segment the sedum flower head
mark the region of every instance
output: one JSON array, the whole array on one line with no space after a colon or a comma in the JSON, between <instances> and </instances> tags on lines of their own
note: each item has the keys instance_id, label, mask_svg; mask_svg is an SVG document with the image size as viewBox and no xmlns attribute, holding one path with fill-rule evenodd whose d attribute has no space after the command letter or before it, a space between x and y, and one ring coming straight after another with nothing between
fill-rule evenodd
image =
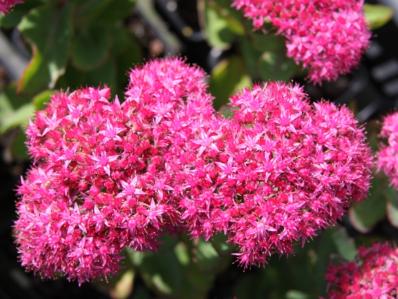
<instances>
[{"instance_id":1,"label":"sedum flower head","mask_svg":"<svg viewBox=\"0 0 398 299\"><path fill-rule=\"evenodd\" d=\"M23 2L23 0L0 0L0 13L7 14L14 6Z\"/></svg>"},{"instance_id":2,"label":"sedum flower head","mask_svg":"<svg viewBox=\"0 0 398 299\"><path fill-rule=\"evenodd\" d=\"M356 260L352 262L347 262L329 266L326 277L328 285L328 299L365 299L378 298L382 299L395 298L398 293L398 249L387 244L377 243L368 248L360 247Z\"/></svg>"},{"instance_id":3,"label":"sedum flower head","mask_svg":"<svg viewBox=\"0 0 398 299\"><path fill-rule=\"evenodd\" d=\"M334 80L340 75L348 73L359 61L362 54L368 46L370 35L363 13L363 0L318 0L308 1L298 0L266 1L250 0L234 0L233 5L238 9L242 10L245 16L251 19L255 28L260 28L266 23L270 23L277 28L278 33L286 38L287 55L292 58L298 63L309 69L309 77L313 82L318 83L324 80Z\"/></svg>"},{"instance_id":4,"label":"sedum flower head","mask_svg":"<svg viewBox=\"0 0 398 299\"><path fill-rule=\"evenodd\" d=\"M240 249L236 255L244 267L254 264L263 264L272 253L289 254L295 241L304 241L316 235L317 231L333 224L342 217L346 209L352 202L363 199L368 192L371 161L370 151L366 145L364 133L348 109L324 102L310 105L307 100L307 96L300 87L282 83L271 83L245 90L231 99L233 116L229 121L217 116L205 122L194 122L190 125L191 131L183 150L177 157L180 161L182 171L177 178L176 185L180 186L182 217L193 236L208 239L218 233L225 233L230 241Z\"/></svg>"},{"instance_id":5,"label":"sedum flower head","mask_svg":"<svg viewBox=\"0 0 398 299\"><path fill-rule=\"evenodd\" d=\"M201 92L204 86L204 73L175 59L150 63L131 72L126 103L120 104L117 98L110 103L110 89L87 88L70 93L59 93L53 96L47 108L38 113L27 129L28 147L34 165L19 187L18 219L15 224L17 242L22 263L27 269L39 272L44 277L52 277L61 274L71 279L83 282L98 276L106 276L117 270L121 251L125 246L140 250L152 250L156 248L159 234L166 230L173 230L178 222L178 211L174 208L173 189L170 180L172 172L166 168L165 161L171 141L168 124L191 93ZM183 79L190 74L189 80Z\"/></svg>"},{"instance_id":6,"label":"sedum flower head","mask_svg":"<svg viewBox=\"0 0 398 299\"><path fill-rule=\"evenodd\" d=\"M386 144L381 144L379 152L377 158L377 166L379 170L384 172L390 179L391 183L394 188L398 189L398 113L393 113L384 119L382 128L380 136L386 140Z\"/></svg>"}]
</instances>

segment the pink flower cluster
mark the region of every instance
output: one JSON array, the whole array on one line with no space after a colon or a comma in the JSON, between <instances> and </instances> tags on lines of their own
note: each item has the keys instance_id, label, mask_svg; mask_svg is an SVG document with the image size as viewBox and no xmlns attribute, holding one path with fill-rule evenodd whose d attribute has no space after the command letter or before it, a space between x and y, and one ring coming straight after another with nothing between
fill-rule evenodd
<instances>
[{"instance_id":1,"label":"pink flower cluster","mask_svg":"<svg viewBox=\"0 0 398 299\"><path fill-rule=\"evenodd\" d=\"M390 179L391 183L394 188L398 189L398 113L394 113L386 117L384 120L381 132L381 137L386 139L388 145L381 144L377 159L377 166L379 171L383 171Z\"/></svg>"},{"instance_id":2,"label":"pink flower cluster","mask_svg":"<svg viewBox=\"0 0 398 299\"><path fill-rule=\"evenodd\" d=\"M376 298L383 299L396 298L398 294L398 249L387 244L376 243L369 248L360 248L356 260L352 262L348 262L336 265L331 265L327 272L326 279L328 283L328 299L371 299Z\"/></svg>"},{"instance_id":3,"label":"pink flower cluster","mask_svg":"<svg viewBox=\"0 0 398 299\"><path fill-rule=\"evenodd\" d=\"M281 83L271 83L245 90L231 99L233 114L231 119L216 117L206 122L192 123L190 136L183 142L183 150L177 158L183 170L176 176L176 184L180 189L182 218L193 236L208 239L218 233L226 233L229 241L239 247L238 260L244 267L254 264L264 264L268 256L275 252L282 254L290 253L295 242L302 242L316 235L318 230L334 224L343 214L352 201L362 200L366 195L369 187L370 152L365 143L364 131L359 128L351 112L346 107L338 108L333 104L322 102L310 106L306 95L300 87Z\"/></svg>"},{"instance_id":4,"label":"pink flower cluster","mask_svg":"<svg viewBox=\"0 0 398 299\"><path fill-rule=\"evenodd\" d=\"M318 83L324 80L333 80L342 74L348 73L359 61L362 54L368 46L370 35L363 12L363 0L282 0L278 1L268 0L234 0L233 5L238 9L242 10L245 16L252 19L254 27L258 29L268 22L277 28L277 33L286 37L287 55L292 58L298 63L309 69L309 77L313 82Z\"/></svg>"},{"instance_id":5,"label":"pink flower cluster","mask_svg":"<svg viewBox=\"0 0 398 299\"><path fill-rule=\"evenodd\" d=\"M242 265L263 264L271 253L290 253L295 241L303 241L315 235L317 231L336 222L353 200L360 200L366 195L369 185L371 159L364 135L350 111L327 103L309 104L301 87L281 83L273 83L247 90L232 98L233 118L225 119L212 108L212 97L207 92L204 72L177 59L166 59L151 62L131 72L125 102L120 104L117 98L110 103L110 89L85 88L68 94L60 93L55 95L45 110L37 114L27 131L29 152L35 163L18 189L21 199L17 204L18 218L15 224L16 238L22 263L27 269L39 272L44 278L60 275L83 282L99 276L105 276L116 271L123 248L128 247L143 251L156 249L158 236L184 229L194 237L210 238L217 233L226 233L229 241L239 247L238 258Z\"/></svg>"},{"instance_id":6,"label":"pink flower cluster","mask_svg":"<svg viewBox=\"0 0 398 299\"><path fill-rule=\"evenodd\" d=\"M23 0L0 0L0 13L7 14L12 8L14 6L23 2Z\"/></svg>"},{"instance_id":7,"label":"pink flower cluster","mask_svg":"<svg viewBox=\"0 0 398 299\"><path fill-rule=\"evenodd\" d=\"M68 94L60 93L55 95L45 110L38 113L27 130L29 152L34 161L34 166L18 189L22 199L18 204L19 218L15 225L22 264L29 269L37 271L44 277L53 277L60 273L82 282L101 275L107 275L117 270L121 251L125 246L140 250L151 250L156 248L158 236L163 230L170 229L178 223L178 216L170 184L172 172L166 168L165 161L172 140L167 125L180 108L185 107L185 99L204 90L203 72L175 59L149 63L146 67L132 71L126 101L121 105L117 99L109 103L110 91L106 88L100 89L88 88Z\"/></svg>"}]
</instances>

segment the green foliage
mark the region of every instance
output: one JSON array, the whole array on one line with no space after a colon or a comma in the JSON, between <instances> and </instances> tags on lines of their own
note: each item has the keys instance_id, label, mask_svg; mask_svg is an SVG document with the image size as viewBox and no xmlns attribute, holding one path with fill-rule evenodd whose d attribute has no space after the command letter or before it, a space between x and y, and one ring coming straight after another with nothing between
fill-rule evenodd
<instances>
[{"instance_id":1,"label":"green foliage","mask_svg":"<svg viewBox=\"0 0 398 299\"><path fill-rule=\"evenodd\" d=\"M159 250L155 253L140 253L127 248L127 254L133 267L141 276L149 288L153 290L158 294L167 298L183 299L185 298L200 299L204 298L209 290L212 286L217 274L224 270L226 266L230 263L230 259L229 255L220 255L216 250L211 243L207 243L203 241L193 242L185 239L181 240L169 237L165 237Z\"/></svg>"},{"instance_id":2,"label":"green foliage","mask_svg":"<svg viewBox=\"0 0 398 299\"><path fill-rule=\"evenodd\" d=\"M337 227L333 232L331 236L335 244L337 250L341 257L345 259L350 261L355 259L356 254L356 248L354 240L350 238L347 232L344 228L340 227Z\"/></svg>"},{"instance_id":3,"label":"green foliage","mask_svg":"<svg viewBox=\"0 0 398 299\"><path fill-rule=\"evenodd\" d=\"M385 219L386 215L386 209L389 198L394 193L389 185L388 179L381 175L375 175L371 189L369 195L367 199L361 202L354 205L349 211L349 218L353 226L359 231L363 233L367 233L371 231L381 220Z\"/></svg>"},{"instance_id":4,"label":"green foliage","mask_svg":"<svg viewBox=\"0 0 398 299\"><path fill-rule=\"evenodd\" d=\"M24 132L23 129L19 128L13 132L14 134L14 138L12 138L9 147L10 154L12 155L12 159L21 161L25 161L28 158L27 155L25 143L26 143L26 137Z\"/></svg>"},{"instance_id":5,"label":"green foliage","mask_svg":"<svg viewBox=\"0 0 398 299\"><path fill-rule=\"evenodd\" d=\"M0 28L17 28L30 48L31 58L22 75L17 82L7 87L0 94L0 135L12 129L23 128L36 110L42 109L56 89L78 88L93 85L109 85L115 93L122 94L127 82L126 72L136 63L141 62L141 48L127 27L123 25L123 19L131 14L134 4L133 0L81 0L59 1L30 0L21 5L17 5L9 14L0 16ZM6 143L11 145L11 151L18 150L18 157L26 157L21 136L23 129L17 134L10 134L7 138L16 139Z\"/></svg>"},{"instance_id":6,"label":"green foliage","mask_svg":"<svg viewBox=\"0 0 398 299\"><path fill-rule=\"evenodd\" d=\"M4 133L9 129L21 126L21 127L25 126L28 122L29 118L33 115L35 109L33 104L28 97L17 94L15 85L11 85L3 91L0 95L0 133Z\"/></svg>"},{"instance_id":7,"label":"green foliage","mask_svg":"<svg viewBox=\"0 0 398 299\"><path fill-rule=\"evenodd\" d=\"M52 90L46 90L33 97L32 101L35 108L35 110L40 110L44 108L47 103L51 98L51 97L54 93L54 91Z\"/></svg>"},{"instance_id":8,"label":"green foliage","mask_svg":"<svg viewBox=\"0 0 398 299\"><path fill-rule=\"evenodd\" d=\"M133 64L139 62L141 58L140 48L134 38L122 24L123 18L128 16L131 12L133 7L133 1L129 0L53 1L41 1L35 0L18 6L9 14L0 18L0 26L5 28L17 26L22 35L31 46L31 59L22 76L18 81L17 90L19 94L23 94L30 97L46 89L74 86L84 86L96 83L108 84L120 91L124 89L121 83L117 82Z\"/></svg>"},{"instance_id":9,"label":"green foliage","mask_svg":"<svg viewBox=\"0 0 398 299\"><path fill-rule=\"evenodd\" d=\"M241 49L243 57L252 77L259 80L266 81L277 80L288 81L296 75L299 71L298 66L290 59L286 57L286 52L283 38L275 35L267 35L259 33L250 33L242 40Z\"/></svg>"},{"instance_id":10,"label":"green foliage","mask_svg":"<svg viewBox=\"0 0 398 299\"><path fill-rule=\"evenodd\" d=\"M232 92L236 91L236 87L248 86L251 79L257 81L283 80L287 81L291 79L296 75L300 73L300 68L290 59L286 57L286 51L283 38L275 35L271 28L268 33L262 32L253 32L251 23L246 20L239 12L231 8L231 2L228 0L206 0L202 14L202 18L204 21L204 28L209 44L216 49L227 49L236 44L239 50L237 54L229 59L220 62L213 71L211 80L212 84L212 90L215 91L216 99L216 107L218 108L225 104L226 99ZM231 72L236 69L240 72L236 74ZM225 76L232 77L231 82ZM225 84L228 85L223 92Z\"/></svg>"},{"instance_id":11,"label":"green foliage","mask_svg":"<svg viewBox=\"0 0 398 299\"><path fill-rule=\"evenodd\" d=\"M4 90L0 95L0 136L2 134L7 137L3 145L5 146L5 150L9 153L14 160L26 160L27 156L25 144L25 138L24 129L29 120L32 116L35 110L34 103L30 102L29 98L16 94L16 85L11 85Z\"/></svg>"},{"instance_id":12,"label":"green foliage","mask_svg":"<svg viewBox=\"0 0 398 299\"><path fill-rule=\"evenodd\" d=\"M205 27L204 27L207 37L208 42L215 48L222 49L228 48L235 39L245 33L245 29L242 24L238 12L230 7L230 0L206 0L205 3Z\"/></svg>"},{"instance_id":13,"label":"green foliage","mask_svg":"<svg viewBox=\"0 0 398 299\"><path fill-rule=\"evenodd\" d=\"M387 6L383 5L379 5L365 4L364 6L365 16L368 24L371 29L377 29L383 26L387 23L392 19L394 13L393 9Z\"/></svg>"},{"instance_id":14,"label":"green foliage","mask_svg":"<svg viewBox=\"0 0 398 299\"><path fill-rule=\"evenodd\" d=\"M94 69L104 63L108 58L110 54L112 38L112 31L106 26L101 24L82 29L77 31L71 48L71 57L73 66L84 71L89 71Z\"/></svg>"},{"instance_id":15,"label":"green foliage","mask_svg":"<svg viewBox=\"0 0 398 299\"><path fill-rule=\"evenodd\" d=\"M317 298L325 292L325 281L324 276L330 258L337 255L342 252L346 255L352 255L352 240L348 236L343 238L341 236L336 238L337 234L346 234L343 228L339 227L335 229L330 229L324 232L314 240L307 244L304 248L296 247L294 251L294 255L287 257L273 257L265 267L251 272L242 274L235 288L235 295L240 299L261 299L265 298L276 299L303 298Z\"/></svg>"},{"instance_id":16,"label":"green foliage","mask_svg":"<svg viewBox=\"0 0 398 299\"><path fill-rule=\"evenodd\" d=\"M28 122L29 118L34 114L35 108L33 104L29 103L22 106L16 110L9 114L8 114L2 118L1 123L1 127L3 131L5 131L13 127L15 127L20 126L18 125L25 126Z\"/></svg>"},{"instance_id":17,"label":"green foliage","mask_svg":"<svg viewBox=\"0 0 398 299\"><path fill-rule=\"evenodd\" d=\"M73 4L68 2L62 6L58 5L55 1L49 1L48 3L33 9L25 16L22 19L18 27L24 37L29 41L32 46L32 58L19 81L18 86L18 91L33 94L47 88L54 88L56 83L60 76L64 74L67 61L72 31L72 24L71 20L72 16Z\"/></svg>"},{"instance_id":18,"label":"green foliage","mask_svg":"<svg viewBox=\"0 0 398 299\"><path fill-rule=\"evenodd\" d=\"M387 204L387 217L390 223L396 228L398 228L398 196L397 191L392 188L388 188L386 191L388 199Z\"/></svg>"},{"instance_id":19,"label":"green foliage","mask_svg":"<svg viewBox=\"0 0 398 299\"><path fill-rule=\"evenodd\" d=\"M228 103L229 97L234 94L238 91L246 87L250 87L252 84L250 77L247 73L245 66L242 59L237 56L233 56L220 62L212 71L210 79L210 91L215 97L214 105L217 109Z\"/></svg>"}]
</instances>

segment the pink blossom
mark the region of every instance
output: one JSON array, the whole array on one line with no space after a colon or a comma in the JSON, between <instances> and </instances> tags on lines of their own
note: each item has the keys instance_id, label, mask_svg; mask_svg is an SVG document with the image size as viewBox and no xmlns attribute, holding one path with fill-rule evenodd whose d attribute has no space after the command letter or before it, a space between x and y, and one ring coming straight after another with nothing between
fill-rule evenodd
<instances>
[{"instance_id":1,"label":"pink blossom","mask_svg":"<svg viewBox=\"0 0 398 299\"><path fill-rule=\"evenodd\" d=\"M19 187L20 200L17 204L18 219L15 224L16 238L22 264L28 269L39 273L44 277L63 275L80 283L117 271L121 252L125 246L144 251L156 249L160 234L186 229L193 237L211 238L217 233L225 233L230 243L237 245L239 261L245 266L264 263L270 254L291 252L293 243L313 237L318 230L334 224L343 214L352 201L360 200L366 195L369 185L370 154L362 132L349 109L322 102L311 106L300 86L273 83L244 91L231 99L233 114L232 120L223 118L212 108L212 98L207 92L204 72L177 59L165 59L151 62L131 71L125 102L112 101L109 88L90 88L54 95L45 110L37 113L27 130L29 152L33 160L33 166Z\"/></svg>"},{"instance_id":2,"label":"pink blossom","mask_svg":"<svg viewBox=\"0 0 398 299\"><path fill-rule=\"evenodd\" d=\"M23 2L23 0L0 0L0 13L6 14L11 10L14 5L15 7L15 5Z\"/></svg>"},{"instance_id":3,"label":"pink blossom","mask_svg":"<svg viewBox=\"0 0 398 299\"><path fill-rule=\"evenodd\" d=\"M88 88L70 93L59 93L53 96L47 108L38 113L27 129L28 149L34 164L19 188L18 219L15 224L16 238L22 264L28 269L38 272L44 277L53 277L61 273L68 278L82 282L117 271L121 250L126 247L142 250L152 250L157 247L158 237L163 231L172 230L179 222L171 181L172 172L166 168L165 162L171 142L169 125L170 120L194 93L201 93L205 90L204 74L201 70L188 66L178 59L155 61L132 71L126 101L121 105L117 99L110 103L110 89ZM199 112L204 101L194 106ZM208 107L212 106L209 98Z\"/></svg>"},{"instance_id":4,"label":"pink blossom","mask_svg":"<svg viewBox=\"0 0 398 299\"><path fill-rule=\"evenodd\" d=\"M377 158L377 166L379 171L383 171L390 179L391 183L394 188L398 189L398 113L393 113L384 119L382 128L380 136L385 139L387 144L381 142L379 152Z\"/></svg>"},{"instance_id":5,"label":"pink blossom","mask_svg":"<svg viewBox=\"0 0 398 299\"><path fill-rule=\"evenodd\" d=\"M257 86L250 90L245 90L231 99L233 116L230 121L216 115L205 121L191 121L188 137L175 152L181 151L173 163L180 164L181 170L175 177L181 198L182 217L193 237L202 237L207 240L218 233L225 233L230 243L236 244L240 251L236 255L242 265L264 264L272 253L286 254L292 252L293 246L297 241L303 242L315 236L319 230L335 224L343 215L352 202L365 198L369 187L371 160L370 150L365 143L364 132L358 125L353 115L347 108L324 102L310 105L303 90L298 86L279 83L271 83L263 86Z\"/></svg>"},{"instance_id":6,"label":"pink blossom","mask_svg":"<svg viewBox=\"0 0 398 299\"><path fill-rule=\"evenodd\" d=\"M370 35L363 13L363 0L315 0L311 1L293 0L272 1L268 0L234 0L233 5L238 9L242 10L245 16L251 19L255 28L259 29L266 23L270 23L277 28L277 33L286 38L287 55L292 58L298 63L309 69L309 77L314 83L319 83L323 80L334 80L340 75L348 73L359 61L362 54L368 46Z\"/></svg>"},{"instance_id":7,"label":"pink blossom","mask_svg":"<svg viewBox=\"0 0 398 299\"><path fill-rule=\"evenodd\" d=\"M135 129L140 121L139 116L128 118L119 101L109 102L110 92L108 88L99 89L89 88L76 91L70 94L60 93L55 95L45 110L37 114L27 131L29 152L34 160L34 166L18 190L22 200L17 204L19 217L15 225L22 264L31 270L38 271L43 277L52 277L62 273L70 279L76 279L81 282L100 276L106 276L117 270L121 250L126 246L142 250L150 250L156 248L157 238L163 229L174 222L176 217L172 210L169 195L159 199L153 187L158 169L154 167L148 170L155 148L152 143L151 127ZM125 196L125 183L134 178L136 184L142 191ZM152 210L154 204L160 211L152 221L147 221L147 216ZM159 221L163 223L164 227L158 226Z\"/></svg>"},{"instance_id":8,"label":"pink blossom","mask_svg":"<svg viewBox=\"0 0 398 299\"><path fill-rule=\"evenodd\" d=\"M368 248L360 247L357 258L352 262L347 262L329 266L326 277L328 284L328 299L350 299L377 298L384 299L395 298L398 293L398 249L387 244L377 243Z\"/></svg>"}]
</instances>

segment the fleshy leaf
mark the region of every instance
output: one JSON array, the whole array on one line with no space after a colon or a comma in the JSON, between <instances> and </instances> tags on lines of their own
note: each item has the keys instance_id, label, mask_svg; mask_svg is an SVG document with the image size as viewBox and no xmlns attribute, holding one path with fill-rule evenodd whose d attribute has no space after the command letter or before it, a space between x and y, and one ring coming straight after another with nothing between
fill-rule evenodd
<instances>
[{"instance_id":1,"label":"fleshy leaf","mask_svg":"<svg viewBox=\"0 0 398 299\"><path fill-rule=\"evenodd\" d=\"M374 30L379 28L383 26L390 21L393 16L394 12L392 8L388 7L389 6L381 5L365 4L364 7L365 17L370 28Z\"/></svg>"},{"instance_id":2,"label":"fleshy leaf","mask_svg":"<svg viewBox=\"0 0 398 299\"><path fill-rule=\"evenodd\" d=\"M76 34L73 39L72 46L72 51L71 56L74 66L78 69L85 71L89 71L94 69L104 63L109 56L112 42L111 35L112 37L112 33L109 29L108 31L106 26L91 26L91 27L80 29Z\"/></svg>"},{"instance_id":3,"label":"fleshy leaf","mask_svg":"<svg viewBox=\"0 0 398 299\"><path fill-rule=\"evenodd\" d=\"M235 11L231 10L230 6L229 1L219 0L207 0L206 2L204 16L205 14L205 31L209 42L212 46L216 48L223 49L228 48L237 35L241 35L244 33L244 29L240 21L237 19Z\"/></svg>"},{"instance_id":4,"label":"fleshy leaf","mask_svg":"<svg viewBox=\"0 0 398 299\"><path fill-rule=\"evenodd\" d=\"M355 204L349 211L349 218L351 223L359 232L366 233L370 232L378 222L385 218L386 214L386 200L385 191L388 186L387 180L383 177L378 176L373 179L373 186L367 199L361 202Z\"/></svg>"},{"instance_id":5,"label":"fleshy leaf","mask_svg":"<svg viewBox=\"0 0 398 299\"><path fill-rule=\"evenodd\" d=\"M387 217L389 221L394 227L398 228L398 194L396 190L390 187L386 190L386 194L388 198L387 205Z\"/></svg>"},{"instance_id":6,"label":"fleshy leaf","mask_svg":"<svg viewBox=\"0 0 398 299\"><path fill-rule=\"evenodd\" d=\"M250 77L246 72L244 64L242 60L239 57L236 56L229 58L222 61L214 68L211 74L210 81L210 87L211 93L215 96L215 100L214 104L216 108L219 108L228 102L229 97L238 91L246 87L250 87L252 83Z\"/></svg>"},{"instance_id":7,"label":"fleshy leaf","mask_svg":"<svg viewBox=\"0 0 398 299\"><path fill-rule=\"evenodd\" d=\"M354 240L348 236L347 231L342 227L340 227L333 231L332 236L333 239L335 243L335 245L340 255L347 260L352 260L355 258L357 251L356 253L356 248Z\"/></svg>"},{"instance_id":8,"label":"fleshy leaf","mask_svg":"<svg viewBox=\"0 0 398 299\"><path fill-rule=\"evenodd\" d=\"M15 111L2 118L0 122L0 133L3 133L11 128L21 126L25 126L33 115L35 111L35 108L33 104L29 103L24 105Z\"/></svg>"},{"instance_id":9,"label":"fleshy leaf","mask_svg":"<svg viewBox=\"0 0 398 299\"><path fill-rule=\"evenodd\" d=\"M71 33L71 19L72 5L67 2L61 6L55 1L49 1L48 3L32 10L22 19L18 27L24 37L29 41L32 46L32 58L29 64L26 68L18 83L18 91L33 94L47 88L53 88L61 75L65 72L65 68L68 56L68 52Z\"/></svg>"}]
</instances>

